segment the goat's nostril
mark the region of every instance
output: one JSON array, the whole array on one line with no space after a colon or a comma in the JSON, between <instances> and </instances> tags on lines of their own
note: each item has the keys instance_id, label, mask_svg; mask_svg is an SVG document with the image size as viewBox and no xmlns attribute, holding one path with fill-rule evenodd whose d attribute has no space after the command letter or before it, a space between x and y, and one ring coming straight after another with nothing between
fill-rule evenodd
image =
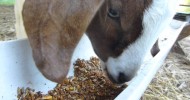
<instances>
[{"instance_id":1,"label":"goat's nostril","mask_svg":"<svg viewBox=\"0 0 190 100\"><path fill-rule=\"evenodd\" d=\"M126 78L125 80L125 74L123 73L119 73L118 81L121 83L125 82Z\"/></svg>"},{"instance_id":2,"label":"goat's nostril","mask_svg":"<svg viewBox=\"0 0 190 100\"><path fill-rule=\"evenodd\" d=\"M129 76L128 76L121 72L120 72L117 78L115 80L113 76L108 73L107 72L108 77L110 80L111 81L114 83L118 84L122 84L131 80L133 78Z\"/></svg>"},{"instance_id":3,"label":"goat's nostril","mask_svg":"<svg viewBox=\"0 0 190 100\"><path fill-rule=\"evenodd\" d=\"M122 83L127 82L131 80L131 77L127 76L123 73L119 73L118 80L119 83Z\"/></svg>"}]
</instances>

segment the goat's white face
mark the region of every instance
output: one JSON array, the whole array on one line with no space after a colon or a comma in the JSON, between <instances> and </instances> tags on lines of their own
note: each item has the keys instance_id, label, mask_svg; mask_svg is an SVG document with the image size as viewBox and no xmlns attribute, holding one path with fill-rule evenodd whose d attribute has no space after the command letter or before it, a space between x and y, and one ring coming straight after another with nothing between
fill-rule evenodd
<instances>
[{"instance_id":1,"label":"goat's white face","mask_svg":"<svg viewBox=\"0 0 190 100\"><path fill-rule=\"evenodd\" d=\"M74 50L82 35L86 31L90 39L93 46L95 52L98 56L105 64L105 68L108 75L113 82L118 83L122 83L128 81L135 76L136 73L142 63L147 52L151 52L150 51L153 45L156 41L160 32L163 28L172 18L173 14L171 10L175 8L172 7L177 0L26 0L23 7L23 16L24 24L26 31L28 37L32 48L34 60L38 68L46 78L56 82L62 83L63 79L68 75L70 61Z\"/></svg>"},{"instance_id":2,"label":"goat's white face","mask_svg":"<svg viewBox=\"0 0 190 100\"><path fill-rule=\"evenodd\" d=\"M174 0L116 0L107 0L97 13L89 26L87 30L87 34L91 41L95 52L98 56L103 61L108 75L112 81L119 84L126 82L130 80L134 77L148 52L149 54L151 50L159 35L165 26L168 25L172 18L174 13Z\"/></svg>"}]
</instances>

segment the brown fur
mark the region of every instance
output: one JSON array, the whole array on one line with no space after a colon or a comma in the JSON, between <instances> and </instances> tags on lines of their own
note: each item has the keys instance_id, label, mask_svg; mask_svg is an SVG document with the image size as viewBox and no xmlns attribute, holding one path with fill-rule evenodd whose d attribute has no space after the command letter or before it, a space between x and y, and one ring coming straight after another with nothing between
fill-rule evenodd
<instances>
[{"instance_id":1,"label":"brown fur","mask_svg":"<svg viewBox=\"0 0 190 100\"><path fill-rule=\"evenodd\" d=\"M23 7L23 16L24 24L28 38L29 38L30 44L32 48L34 60L37 66L44 76L49 79L53 81L61 83L67 74L68 73L71 57L76 46L81 37L85 31L89 23L94 16L96 12L102 4L103 0L26 0Z\"/></svg>"},{"instance_id":2,"label":"brown fur","mask_svg":"<svg viewBox=\"0 0 190 100\"><path fill-rule=\"evenodd\" d=\"M106 1L97 13L96 15L89 26L87 30L87 34L89 37L96 53L103 61L106 61L110 56L113 57L117 57L121 54L124 49L138 38L143 28L142 23L142 19L144 11L147 7L151 4L152 0L106 0ZM109 7L110 8L117 10L120 14L120 18L119 20L115 20L107 16Z\"/></svg>"},{"instance_id":3,"label":"brown fur","mask_svg":"<svg viewBox=\"0 0 190 100\"><path fill-rule=\"evenodd\" d=\"M24 24L33 52L33 56L36 64L39 69L45 77L53 81L61 83L67 74L69 69L70 61L74 50L81 37L87 28L87 34L89 37L96 53L104 62L110 57L117 57L131 44L140 36L143 29L142 20L143 14L145 10L152 2L152 0L26 0L24 4L23 11L23 16ZM108 16L108 9L111 8L121 13L119 19L113 19ZM157 55L156 51L155 53L153 49L152 54ZM157 47L157 43L155 43L155 47ZM159 48L156 49L159 50Z\"/></svg>"}]
</instances>

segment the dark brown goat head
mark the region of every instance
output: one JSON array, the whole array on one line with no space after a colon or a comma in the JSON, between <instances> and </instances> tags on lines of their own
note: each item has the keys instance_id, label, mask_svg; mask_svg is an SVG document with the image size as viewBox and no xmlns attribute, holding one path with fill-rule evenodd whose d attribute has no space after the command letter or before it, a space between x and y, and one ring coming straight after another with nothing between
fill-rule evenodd
<instances>
[{"instance_id":1,"label":"dark brown goat head","mask_svg":"<svg viewBox=\"0 0 190 100\"><path fill-rule=\"evenodd\" d=\"M164 26L168 24L174 14L172 10L174 7L174 2L178 0L26 0L24 4L23 11L23 18L25 27L33 52L33 56L36 64L39 69L45 77L53 81L61 83L64 78L67 74L69 70L69 66L72 55L74 50L82 35L86 31L88 36L91 41L93 48L95 52L98 56L105 64L105 68L110 78L114 82L118 83L122 83L128 81L135 76L136 73L143 61L147 54L150 53L151 49L158 38L159 34L163 29Z\"/></svg>"}]
</instances>

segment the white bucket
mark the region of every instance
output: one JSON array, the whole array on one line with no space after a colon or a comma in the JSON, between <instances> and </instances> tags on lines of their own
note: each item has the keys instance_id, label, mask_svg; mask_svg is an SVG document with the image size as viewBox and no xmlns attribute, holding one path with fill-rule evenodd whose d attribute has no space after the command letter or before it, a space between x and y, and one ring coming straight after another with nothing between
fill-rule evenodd
<instances>
[{"instance_id":1,"label":"white bucket","mask_svg":"<svg viewBox=\"0 0 190 100\"><path fill-rule=\"evenodd\" d=\"M36 90L36 91L40 91L44 93L46 93L50 90L54 88L56 85L56 83L50 81L45 78L39 71L35 65L34 62L32 55L31 48L27 39L21 39L17 40L5 41L0 41L0 100L16 100L17 98L17 88L20 87L29 87ZM78 45L75 51L72 60L73 63L77 58L89 59L92 56L96 56L93 50L90 42L86 35L84 35Z\"/></svg>"},{"instance_id":2,"label":"white bucket","mask_svg":"<svg viewBox=\"0 0 190 100\"><path fill-rule=\"evenodd\" d=\"M45 93L49 90L55 87L56 84L55 83L50 81L45 78L44 78L35 65L32 56L31 49L30 47L27 39L22 39L20 40L16 40L6 41L0 42L0 99L3 100L16 100L17 98L17 88L20 87L29 87L34 89L37 91L41 91Z\"/></svg>"}]
</instances>

